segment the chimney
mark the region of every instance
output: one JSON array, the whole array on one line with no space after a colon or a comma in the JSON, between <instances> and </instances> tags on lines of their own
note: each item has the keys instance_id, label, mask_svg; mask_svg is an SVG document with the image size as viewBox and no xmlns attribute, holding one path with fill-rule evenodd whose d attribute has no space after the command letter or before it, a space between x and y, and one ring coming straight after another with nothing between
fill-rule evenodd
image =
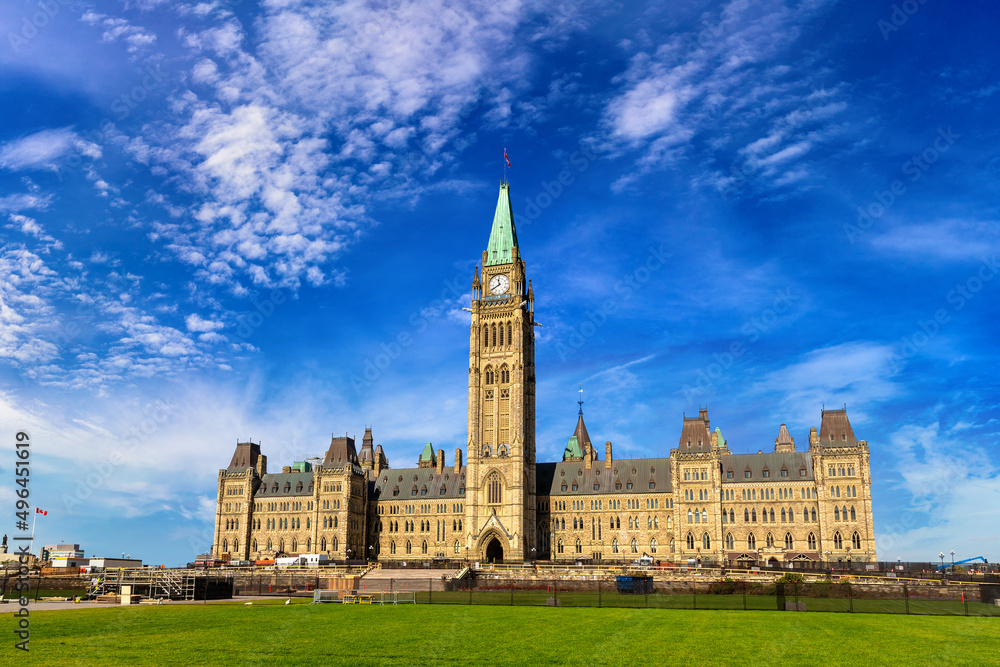
<instances>
[{"instance_id":1,"label":"chimney","mask_svg":"<svg viewBox=\"0 0 1000 667\"><path fill-rule=\"evenodd\" d=\"M612 453L612 445L611 441L606 441L606 461L605 466L610 468L613 460Z\"/></svg>"},{"instance_id":2,"label":"chimney","mask_svg":"<svg viewBox=\"0 0 1000 667\"><path fill-rule=\"evenodd\" d=\"M291 467L289 466L283 466L282 469L282 473L290 473L291 471Z\"/></svg>"},{"instance_id":3,"label":"chimney","mask_svg":"<svg viewBox=\"0 0 1000 667\"><path fill-rule=\"evenodd\" d=\"M585 469L589 470L592 468L593 454L590 443L589 442L585 444L584 458L585 464Z\"/></svg>"},{"instance_id":4,"label":"chimney","mask_svg":"<svg viewBox=\"0 0 1000 667\"><path fill-rule=\"evenodd\" d=\"M444 453L443 449L439 449L437 455L437 474L443 474L444 469L445 465L444 460Z\"/></svg>"},{"instance_id":5,"label":"chimney","mask_svg":"<svg viewBox=\"0 0 1000 667\"><path fill-rule=\"evenodd\" d=\"M809 440L810 450L814 446L819 445L819 438L816 427L812 427L810 430Z\"/></svg>"},{"instance_id":6,"label":"chimney","mask_svg":"<svg viewBox=\"0 0 1000 667\"><path fill-rule=\"evenodd\" d=\"M462 450L459 448L456 449L455 457L454 472L456 475L460 474L462 465Z\"/></svg>"},{"instance_id":7,"label":"chimney","mask_svg":"<svg viewBox=\"0 0 1000 667\"><path fill-rule=\"evenodd\" d=\"M712 432L711 437L711 443L713 448L717 448L719 446L718 437L718 433L714 432Z\"/></svg>"}]
</instances>

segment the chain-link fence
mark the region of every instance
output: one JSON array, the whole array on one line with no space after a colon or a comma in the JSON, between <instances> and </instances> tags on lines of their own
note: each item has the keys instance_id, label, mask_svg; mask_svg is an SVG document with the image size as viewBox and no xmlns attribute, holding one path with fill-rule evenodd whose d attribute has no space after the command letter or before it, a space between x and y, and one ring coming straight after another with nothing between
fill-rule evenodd
<instances>
[{"instance_id":1,"label":"chain-link fence","mask_svg":"<svg viewBox=\"0 0 1000 667\"><path fill-rule=\"evenodd\" d=\"M906 583L869 585L842 581L800 582L796 581L762 583L742 581L693 582L689 581L653 581L649 592L626 591L618 581L519 580L515 579L478 578L449 582L445 590L437 590L429 581L416 591L416 602L426 604L641 608L748 610L981 616L1000 616L1000 608L995 601L1000 598L1000 587L975 584L952 586L933 586Z\"/></svg>"}]
</instances>

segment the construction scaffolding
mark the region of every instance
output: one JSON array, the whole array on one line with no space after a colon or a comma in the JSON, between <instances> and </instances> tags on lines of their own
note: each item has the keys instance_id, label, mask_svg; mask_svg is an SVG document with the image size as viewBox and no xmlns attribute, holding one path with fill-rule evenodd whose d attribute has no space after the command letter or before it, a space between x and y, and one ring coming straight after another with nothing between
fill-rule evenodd
<instances>
[{"instance_id":1,"label":"construction scaffolding","mask_svg":"<svg viewBox=\"0 0 1000 667\"><path fill-rule=\"evenodd\" d=\"M107 570L92 580L88 590L88 597L96 597L102 595L118 595L123 585L130 585L133 593L152 599L187 600L232 598L233 580L231 575L193 570L178 570L147 568L116 568Z\"/></svg>"}]
</instances>

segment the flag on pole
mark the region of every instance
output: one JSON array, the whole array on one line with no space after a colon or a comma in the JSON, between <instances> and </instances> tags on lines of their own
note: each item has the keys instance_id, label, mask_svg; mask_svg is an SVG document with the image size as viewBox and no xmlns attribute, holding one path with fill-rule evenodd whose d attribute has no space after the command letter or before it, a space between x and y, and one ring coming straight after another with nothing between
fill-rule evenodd
<instances>
[{"instance_id":1,"label":"flag on pole","mask_svg":"<svg viewBox=\"0 0 1000 667\"><path fill-rule=\"evenodd\" d=\"M511 165L507 152L506 147L504 147L504 158L506 162L508 169L509 167L510 169Z\"/></svg>"},{"instance_id":2,"label":"flag on pole","mask_svg":"<svg viewBox=\"0 0 1000 667\"><path fill-rule=\"evenodd\" d=\"M47 511L41 510L41 509L36 507L36 513L38 514L42 514L43 516L47 515Z\"/></svg>"}]
</instances>

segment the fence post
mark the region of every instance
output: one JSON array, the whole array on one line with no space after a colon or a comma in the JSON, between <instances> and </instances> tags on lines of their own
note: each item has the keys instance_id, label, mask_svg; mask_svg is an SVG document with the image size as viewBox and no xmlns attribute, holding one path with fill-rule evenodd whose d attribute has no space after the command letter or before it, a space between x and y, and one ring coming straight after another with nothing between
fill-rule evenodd
<instances>
[{"instance_id":1,"label":"fence post","mask_svg":"<svg viewBox=\"0 0 1000 667\"><path fill-rule=\"evenodd\" d=\"M515 580L511 579L510 584L510 606L514 606L514 581Z\"/></svg>"},{"instance_id":2,"label":"fence post","mask_svg":"<svg viewBox=\"0 0 1000 667\"><path fill-rule=\"evenodd\" d=\"M852 614L853 612L853 590L850 582L847 583L849 598L849 609Z\"/></svg>"},{"instance_id":3,"label":"fence post","mask_svg":"<svg viewBox=\"0 0 1000 667\"><path fill-rule=\"evenodd\" d=\"M432 599L433 579L428 578L429 589L428 592L428 604L433 604Z\"/></svg>"},{"instance_id":4,"label":"fence post","mask_svg":"<svg viewBox=\"0 0 1000 667\"><path fill-rule=\"evenodd\" d=\"M903 582L903 588L905 607L906 614L909 615L910 613L909 607L908 590L907 582Z\"/></svg>"},{"instance_id":5,"label":"fence post","mask_svg":"<svg viewBox=\"0 0 1000 667\"><path fill-rule=\"evenodd\" d=\"M473 591L473 581L471 578L471 574L470 577L467 581L469 593L469 600L468 604L471 606L472 605Z\"/></svg>"},{"instance_id":6,"label":"fence post","mask_svg":"<svg viewBox=\"0 0 1000 667\"><path fill-rule=\"evenodd\" d=\"M553 585L554 583L554 605L557 606L559 605L558 590L558 580L554 580Z\"/></svg>"},{"instance_id":7,"label":"fence post","mask_svg":"<svg viewBox=\"0 0 1000 667\"><path fill-rule=\"evenodd\" d=\"M962 591L962 595L965 609L965 614L968 618L969 614L968 596L963 585Z\"/></svg>"},{"instance_id":8,"label":"fence post","mask_svg":"<svg viewBox=\"0 0 1000 667\"><path fill-rule=\"evenodd\" d=\"M598 580L597 585L598 591L598 608L601 608L602 604L601 593L601 582L599 578Z\"/></svg>"},{"instance_id":9,"label":"fence post","mask_svg":"<svg viewBox=\"0 0 1000 667\"><path fill-rule=\"evenodd\" d=\"M746 582L744 581L739 582L741 585L743 601L743 610L746 611L747 609L747 602L746 598L747 590Z\"/></svg>"},{"instance_id":10,"label":"fence post","mask_svg":"<svg viewBox=\"0 0 1000 667\"><path fill-rule=\"evenodd\" d=\"M690 584L692 591L693 605L693 609L697 610L697 592L695 582L691 581Z\"/></svg>"},{"instance_id":11,"label":"fence post","mask_svg":"<svg viewBox=\"0 0 1000 667\"><path fill-rule=\"evenodd\" d=\"M799 602L798 585L798 581L793 581L793 588L795 603L795 612L800 610Z\"/></svg>"}]
</instances>

